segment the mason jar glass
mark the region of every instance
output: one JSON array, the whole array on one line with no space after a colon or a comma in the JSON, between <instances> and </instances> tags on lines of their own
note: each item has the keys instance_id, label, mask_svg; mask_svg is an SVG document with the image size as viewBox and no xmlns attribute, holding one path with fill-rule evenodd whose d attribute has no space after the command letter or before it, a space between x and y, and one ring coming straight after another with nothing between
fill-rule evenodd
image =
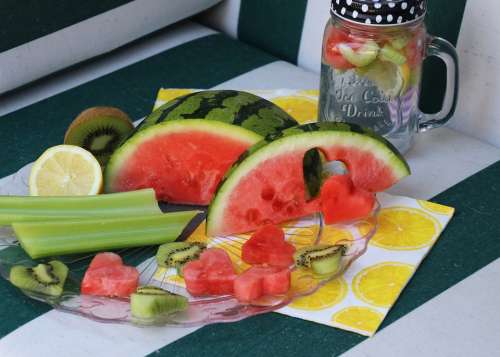
<instances>
[{"instance_id":1,"label":"mason jar glass","mask_svg":"<svg viewBox=\"0 0 500 357\"><path fill-rule=\"evenodd\" d=\"M319 120L354 123L371 129L385 137L404 153L411 147L415 133L425 131L445 124L453 114L456 105L458 90L458 61L456 51L452 45L444 39L432 36L427 33L424 21L426 10L426 0L332 0L331 17L326 25L323 42L319 112ZM418 106L422 73L422 63L426 56L437 56L445 62L447 69L447 87L442 109L437 113L430 114L422 113Z\"/></svg>"}]
</instances>

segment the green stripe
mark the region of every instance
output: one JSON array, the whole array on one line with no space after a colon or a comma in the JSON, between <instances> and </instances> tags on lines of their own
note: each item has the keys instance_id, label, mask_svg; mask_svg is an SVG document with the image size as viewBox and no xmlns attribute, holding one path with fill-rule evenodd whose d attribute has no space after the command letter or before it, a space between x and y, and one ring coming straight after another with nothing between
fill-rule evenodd
<instances>
[{"instance_id":1,"label":"green stripe","mask_svg":"<svg viewBox=\"0 0 500 357\"><path fill-rule=\"evenodd\" d=\"M9 174L35 159L46 148L61 142L66 128L73 118L82 110L90 106L101 105L110 105L120 107L134 118L139 118L149 113L159 87L188 88L208 88L276 60L273 57L222 35L212 35L192 41L100 78L0 118L0 146L5 150L0 159L0 177ZM3 336L50 309L47 305L28 299L4 280L0 278L0 296L2 300L0 307L0 336Z\"/></svg>"},{"instance_id":2,"label":"green stripe","mask_svg":"<svg viewBox=\"0 0 500 357\"><path fill-rule=\"evenodd\" d=\"M0 52L5 51L77 23L125 4L133 0L98 0L76 1L65 1L15 0L1 0L0 5L1 22L0 33Z\"/></svg>"},{"instance_id":3,"label":"green stripe","mask_svg":"<svg viewBox=\"0 0 500 357\"><path fill-rule=\"evenodd\" d=\"M426 19L429 34L445 38L456 46L460 30L463 16L465 10L466 0L453 0L453 5L450 7L450 0L436 0L432 1L428 1L428 13ZM434 58L430 58L425 61L423 74L421 104L421 109L427 113L436 113L441 109L446 86L446 68L444 64L440 59Z\"/></svg>"},{"instance_id":4,"label":"green stripe","mask_svg":"<svg viewBox=\"0 0 500 357\"><path fill-rule=\"evenodd\" d=\"M307 4L307 0L275 0L271 1L267 0L241 0L238 28L238 37L239 39L264 50L280 58L296 64L298 56L306 8ZM328 6L324 11L329 11Z\"/></svg>"},{"instance_id":5,"label":"green stripe","mask_svg":"<svg viewBox=\"0 0 500 357\"><path fill-rule=\"evenodd\" d=\"M413 278L384 322L383 327L388 325L500 257L500 220L500 205L498 201L500 166L500 161L495 164L435 197L434 201L456 207L455 216ZM151 356L202 356L206 355L231 356L254 356L263 355L272 356L285 355L304 356L312 354L322 356L337 356L363 341L365 337L337 329L277 314L266 314L231 324L222 324L207 326L155 352Z\"/></svg>"},{"instance_id":6,"label":"green stripe","mask_svg":"<svg viewBox=\"0 0 500 357\"><path fill-rule=\"evenodd\" d=\"M7 175L34 160L48 147L62 142L66 128L78 113L91 106L106 105L119 107L133 118L137 119L149 114L157 91L160 87L187 88L208 88L277 59L272 56L222 35L212 35L192 41L90 82L7 115L0 117L0 147L4 148L4 154L0 158L0 177Z\"/></svg>"}]
</instances>

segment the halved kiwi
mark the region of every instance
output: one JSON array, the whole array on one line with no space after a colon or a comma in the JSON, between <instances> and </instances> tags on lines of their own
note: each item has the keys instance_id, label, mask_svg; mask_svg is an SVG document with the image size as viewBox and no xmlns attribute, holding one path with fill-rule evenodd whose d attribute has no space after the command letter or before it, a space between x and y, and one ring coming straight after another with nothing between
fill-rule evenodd
<instances>
[{"instance_id":1,"label":"halved kiwi","mask_svg":"<svg viewBox=\"0 0 500 357\"><path fill-rule=\"evenodd\" d=\"M64 140L64 144L79 146L91 152L103 167L106 165L111 155L116 149L130 134L134 128L133 124L128 115L119 109L112 107L92 107L81 112L67 129Z\"/></svg>"},{"instance_id":2,"label":"halved kiwi","mask_svg":"<svg viewBox=\"0 0 500 357\"><path fill-rule=\"evenodd\" d=\"M172 267L177 269L182 277L182 268L187 262L198 259L200 255L206 247L205 243L195 242L174 242L161 245L158 250L156 255L157 265L164 267Z\"/></svg>"},{"instance_id":3,"label":"halved kiwi","mask_svg":"<svg viewBox=\"0 0 500 357\"><path fill-rule=\"evenodd\" d=\"M25 290L53 296L60 296L63 291L64 284L68 274L68 268L63 262L53 260L45 264L39 264L36 266L31 268L23 266L13 266L10 271L9 278L12 284L21 289Z\"/></svg>"},{"instance_id":4,"label":"halved kiwi","mask_svg":"<svg viewBox=\"0 0 500 357\"><path fill-rule=\"evenodd\" d=\"M321 275L333 274L333 273L337 272L340 266L340 261L346 247L342 245L317 245L315 246L305 247L297 251L294 255L295 264L299 267L304 268L311 268L316 274Z\"/></svg>"},{"instance_id":5,"label":"halved kiwi","mask_svg":"<svg viewBox=\"0 0 500 357\"><path fill-rule=\"evenodd\" d=\"M186 297L174 294L160 288L153 286L145 286L143 287L139 287L136 292L132 294L130 298L131 310L132 315L136 323L147 323L153 322L156 318L176 312L186 310L188 307L188 301Z\"/></svg>"}]
</instances>

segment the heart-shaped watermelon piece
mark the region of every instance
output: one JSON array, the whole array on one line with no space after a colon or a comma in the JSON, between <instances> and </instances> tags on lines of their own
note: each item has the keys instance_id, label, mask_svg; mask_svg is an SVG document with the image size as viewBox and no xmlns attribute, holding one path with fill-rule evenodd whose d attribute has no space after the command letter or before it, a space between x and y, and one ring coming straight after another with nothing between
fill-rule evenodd
<instances>
[{"instance_id":1,"label":"heart-shaped watermelon piece","mask_svg":"<svg viewBox=\"0 0 500 357\"><path fill-rule=\"evenodd\" d=\"M121 297L126 298L136 291L139 280L139 271L134 267L124 265L120 256L114 253L105 252L97 254L93 259L88 268L81 283L81 294L90 295L114 297Z\"/></svg>"},{"instance_id":2,"label":"heart-shaped watermelon piece","mask_svg":"<svg viewBox=\"0 0 500 357\"><path fill-rule=\"evenodd\" d=\"M227 295L233 293L233 284L236 277L236 273L231 260L227 252L222 249L216 248L211 248L206 250L201 254L199 259L188 263L184 267L182 271L188 292L193 296L214 295Z\"/></svg>"},{"instance_id":3,"label":"heart-shaped watermelon piece","mask_svg":"<svg viewBox=\"0 0 500 357\"><path fill-rule=\"evenodd\" d=\"M283 230L279 227L275 225L266 225L255 232L250 239L245 242L242 247L242 260L247 263L252 265L261 264L267 264L271 266L282 267L288 267L293 264L293 256L295 249L293 245L285 241L285 236Z\"/></svg>"},{"instance_id":4,"label":"heart-shaped watermelon piece","mask_svg":"<svg viewBox=\"0 0 500 357\"><path fill-rule=\"evenodd\" d=\"M237 299L242 302L250 302L258 299L263 296L272 295L282 295L287 293L290 287L290 278L291 274L289 268L283 268L267 266L254 266L248 269L235 279L234 284L234 294Z\"/></svg>"},{"instance_id":5,"label":"heart-shaped watermelon piece","mask_svg":"<svg viewBox=\"0 0 500 357\"><path fill-rule=\"evenodd\" d=\"M372 211L375 204L375 194L371 192L355 187L350 175L336 175L329 178L325 181L321 189L321 210L326 224L333 224L341 222L346 222L367 217Z\"/></svg>"}]
</instances>

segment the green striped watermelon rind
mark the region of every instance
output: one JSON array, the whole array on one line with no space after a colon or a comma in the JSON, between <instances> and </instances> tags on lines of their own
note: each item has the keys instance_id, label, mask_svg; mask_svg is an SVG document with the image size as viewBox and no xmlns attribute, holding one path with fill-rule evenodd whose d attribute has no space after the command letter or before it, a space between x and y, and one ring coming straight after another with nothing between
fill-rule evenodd
<instances>
[{"instance_id":1,"label":"green striped watermelon rind","mask_svg":"<svg viewBox=\"0 0 500 357\"><path fill-rule=\"evenodd\" d=\"M232 90L208 90L188 94L172 100L161 106L148 116L137 128L135 132L139 132L153 125L166 121L184 119L202 119L218 121L240 126L253 131L264 137L268 135L294 126L298 124L290 115L270 101L247 92Z\"/></svg>"},{"instance_id":2,"label":"green striped watermelon rind","mask_svg":"<svg viewBox=\"0 0 500 357\"><path fill-rule=\"evenodd\" d=\"M372 131L353 124L333 122L323 122L300 125L268 136L248 149L231 168L220 183L213 200L208 209L207 224L207 234L212 235L219 231L219 227L223 220L223 215L232 191L237 187L239 181L262 162L280 154L301 148L305 151L323 146L327 147L333 144L340 145L344 143L351 147L364 148L368 150L392 168L395 179L399 180L411 174L409 165L399 151L388 141Z\"/></svg>"},{"instance_id":3,"label":"green striped watermelon rind","mask_svg":"<svg viewBox=\"0 0 500 357\"><path fill-rule=\"evenodd\" d=\"M159 136L172 133L195 131L206 131L204 132L220 135L222 133L229 138L245 142L251 145L263 140L261 136L254 132L238 126L229 124L223 122L203 119L193 119L189 120L173 120L162 122L139 131L120 146L113 154L105 169L105 192L114 192L113 184L120 170L127 161L134 153L137 148L142 144Z\"/></svg>"}]
</instances>

